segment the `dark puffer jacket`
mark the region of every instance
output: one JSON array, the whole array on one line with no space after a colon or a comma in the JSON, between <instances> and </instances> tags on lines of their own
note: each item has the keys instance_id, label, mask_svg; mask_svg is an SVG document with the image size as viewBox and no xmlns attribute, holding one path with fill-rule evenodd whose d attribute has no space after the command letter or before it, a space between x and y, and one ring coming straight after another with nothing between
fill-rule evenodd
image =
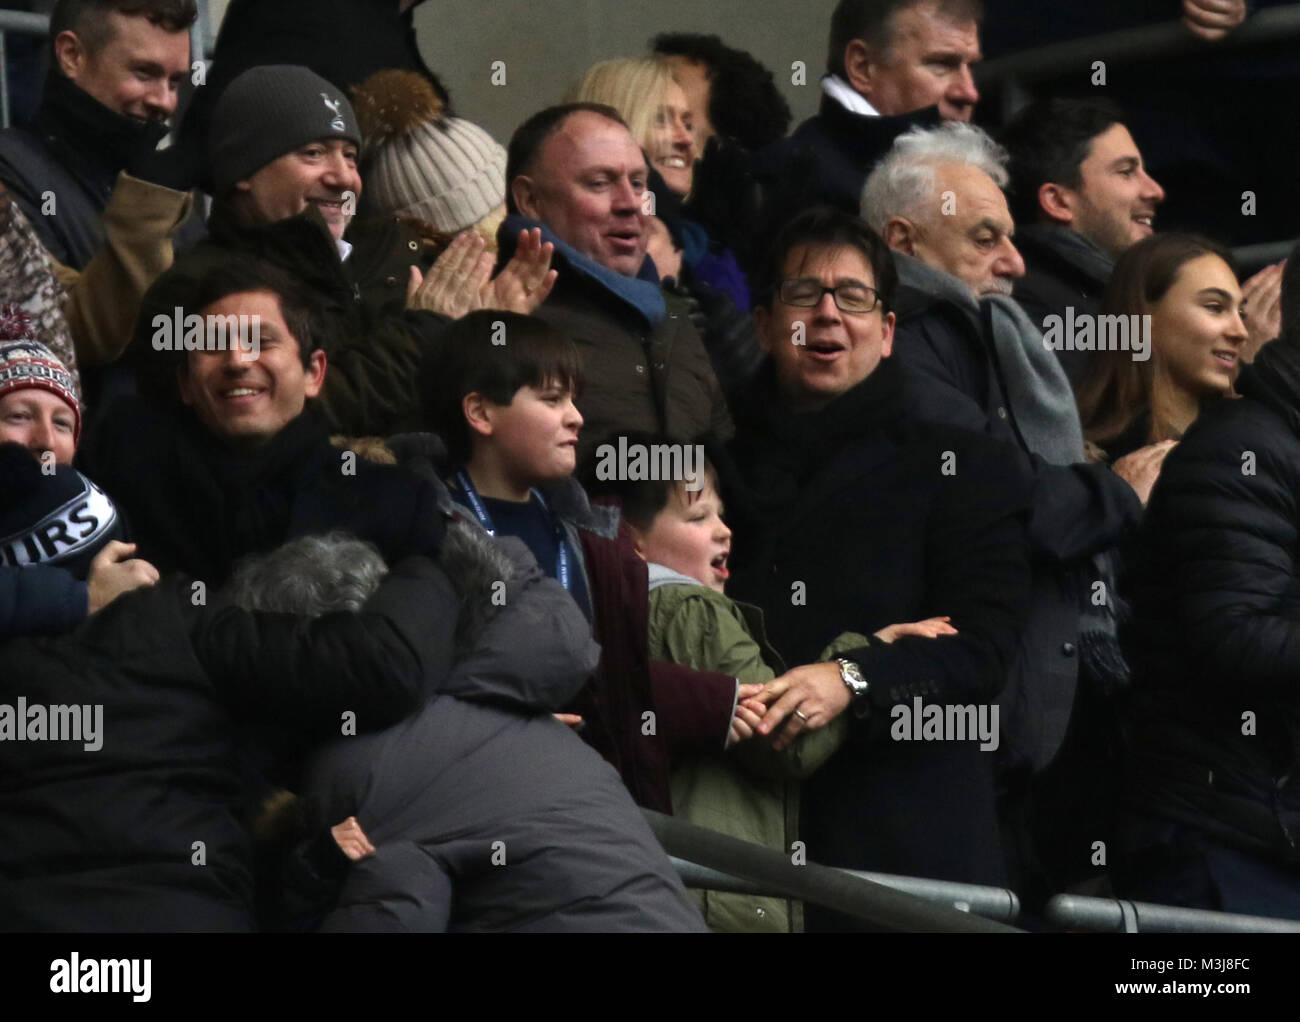
<instances>
[{"instance_id":1,"label":"dark puffer jacket","mask_svg":"<svg viewBox=\"0 0 1300 1022\"><path fill-rule=\"evenodd\" d=\"M414 560L395 569L360 614L336 613L314 619L246 612L229 605L195 608L189 579L171 575L157 586L123 596L66 638L17 639L1 647L0 715L10 708L28 739L35 706L95 707L74 740L18 740L0 724L0 770L0 930L110 931L245 930L252 928L250 850L236 811L241 792L235 748L236 721L265 723L293 733L299 741L318 742L338 735L343 712L352 711L359 732L390 726L445 683L451 663L457 599L445 576L429 562Z\"/></svg>"},{"instance_id":2,"label":"dark puffer jacket","mask_svg":"<svg viewBox=\"0 0 1300 1022\"><path fill-rule=\"evenodd\" d=\"M1127 802L1137 814L1172 818L1227 843L1271 859L1300 864L1300 565L1300 354L1278 341L1264 347L1253 366L1244 367L1238 386L1243 399L1221 402L1203 413L1166 460L1146 512L1136 548L1130 652L1134 664L1136 688L1126 715L1126 743L1131 775Z\"/></svg>"}]
</instances>

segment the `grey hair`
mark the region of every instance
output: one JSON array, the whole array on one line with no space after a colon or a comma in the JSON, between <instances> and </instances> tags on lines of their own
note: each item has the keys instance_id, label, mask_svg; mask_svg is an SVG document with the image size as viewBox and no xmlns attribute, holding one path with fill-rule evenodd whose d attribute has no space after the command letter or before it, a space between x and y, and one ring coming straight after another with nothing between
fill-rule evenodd
<instances>
[{"instance_id":1,"label":"grey hair","mask_svg":"<svg viewBox=\"0 0 1300 1022\"><path fill-rule=\"evenodd\" d=\"M865 182L861 196L860 215L867 224L882 235L891 217L902 216L912 220L926 220L925 211L933 208L938 198L935 194L936 166L947 164L971 165L983 171L1003 190L1010 180L1006 167L1009 159L1007 150L980 128L961 122L947 122L935 128L916 127L896 138L891 149L877 164Z\"/></svg>"},{"instance_id":2,"label":"grey hair","mask_svg":"<svg viewBox=\"0 0 1300 1022\"><path fill-rule=\"evenodd\" d=\"M330 612L359 610L378 587L389 569L375 546L342 532L333 532L322 536L308 536L293 540L270 552L247 559L238 566L227 584L226 591L235 604L246 610L279 612L314 617Z\"/></svg>"}]
</instances>

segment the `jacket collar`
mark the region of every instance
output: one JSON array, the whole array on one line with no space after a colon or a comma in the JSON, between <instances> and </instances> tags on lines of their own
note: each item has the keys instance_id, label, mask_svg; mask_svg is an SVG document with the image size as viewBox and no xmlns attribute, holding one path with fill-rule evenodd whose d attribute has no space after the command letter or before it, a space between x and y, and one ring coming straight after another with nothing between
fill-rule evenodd
<instances>
[{"instance_id":1,"label":"jacket collar","mask_svg":"<svg viewBox=\"0 0 1300 1022\"><path fill-rule=\"evenodd\" d=\"M266 258L282 266L292 267L296 275L313 288L325 292L348 287L348 276L336 241L318 210L311 208L298 215L268 224L249 224L243 221L229 201L217 200L213 204L208 223L209 236L216 243ZM358 260L358 255L354 252L352 260Z\"/></svg>"},{"instance_id":2,"label":"jacket collar","mask_svg":"<svg viewBox=\"0 0 1300 1022\"><path fill-rule=\"evenodd\" d=\"M1106 252L1078 231L1055 224L1030 224L1018 228L1015 237L1016 245L1032 259L1036 256L1055 260L1081 275L1096 289L1102 288L1109 279L1114 268L1114 262Z\"/></svg>"},{"instance_id":3,"label":"jacket collar","mask_svg":"<svg viewBox=\"0 0 1300 1022\"><path fill-rule=\"evenodd\" d=\"M1252 364L1243 367L1236 389L1244 396L1262 403L1284 418L1294 433L1300 436L1300 352L1279 338L1263 346Z\"/></svg>"},{"instance_id":4,"label":"jacket collar","mask_svg":"<svg viewBox=\"0 0 1300 1022\"><path fill-rule=\"evenodd\" d=\"M56 70L52 70L47 77L41 103L33 125L43 136L72 151L86 164L99 168L107 176L115 177L118 172L129 167L139 155L155 149L168 130L166 126L154 123L144 124L109 109Z\"/></svg>"},{"instance_id":5,"label":"jacket collar","mask_svg":"<svg viewBox=\"0 0 1300 1022\"><path fill-rule=\"evenodd\" d=\"M894 256L899 278L900 290L897 302L899 319L905 318L938 303L951 303L970 315L979 318L979 304L967 286L957 278L946 272L933 267L914 257L895 251Z\"/></svg>"},{"instance_id":6,"label":"jacket collar","mask_svg":"<svg viewBox=\"0 0 1300 1022\"><path fill-rule=\"evenodd\" d=\"M847 445L874 434L895 431L904 417L903 370L894 358L884 359L866 379L818 411L801 413L791 411L778 386L773 365L769 357L756 382L753 401L742 406L738 414L736 447L742 461L760 469L759 475L770 471L799 480L816 474Z\"/></svg>"},{"instance_id":7,"label":"jacket collar","mask_svg":"<svg viewBox=\"0 0 1300 1022\"><path fill-rule=\"evenodd\" d=\"M649 587L651 591L665 585L682 584L705 588L699 580L676 571L661 564L650 562L647 566L648 571Z\"/></svg>"},{"instance_id":8,"label":"jacket collar","mask_svg":"<svg viewBox=\"0 0 1300 1022\"><path fill-rule=\"evenodd\" d=\"M445 444L436 433L403 433L388 439L386 444L403 466L432 481L438 493L438 507L445 514L463 512L466 506L458 493L453 493L445 481L455 470ZM608 540L617 537L620 514L617 508L592 504L580 483L571 477L539 488L543 497L553 512L563 521L577 528L586 529Z\"/></svg>"},{"instance_id":9,"label":"jacket collar","mask_svg":"<svg viewBox=\"0 0 1300 1022\"><path fill-rule=\"evenodd\" d=\"M937 105L903 115L887 116L871 116L850 111L829 95L823 94L817 116L825 130L834 136L838 145L856 162L873 160L891 145L894 138L914 127L937 127L943 123Z\"/></svg>"},{"instance_id":10,"label":"jacket collar","mask_svg":"<svg viewBox=\"0 0 1300 1022\"><path fill-rule=\"evenodd\" d=\"M551 242L555 247L555 256L562 283L567 275L586 280L641 316L653 328L666 320L666 305L652 259L645 260L637 277L627 277L612 271L583 254L556 236L546 224L518 214L511 214L503 223L498 232L499 262L503 263L513 255L521 229L541 228L543 242Z\"/></svg>"},{"instance_id":11,"label":"jacket collar","mask_svg":"<svg viewBox=\"0 0 1300 1022\"><path fill-rule=\"evenodd\" d=\"M267 442L257 447L228 446L213 436L188 408L181 410L183 426L189 432L193 447L201 453L216 483L222 487L269 483L275 488L285 487L301 475L314 473L321 452L330 450L328 429L323 415L310 403L304 411Z\"/></svg>"}]
</instances>

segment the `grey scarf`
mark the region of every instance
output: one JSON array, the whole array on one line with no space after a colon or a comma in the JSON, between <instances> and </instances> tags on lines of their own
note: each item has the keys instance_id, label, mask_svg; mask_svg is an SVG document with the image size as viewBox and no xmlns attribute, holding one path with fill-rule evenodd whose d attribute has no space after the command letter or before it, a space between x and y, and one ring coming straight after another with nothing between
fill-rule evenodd
<instances>
[{"instance_id":1,"label":"grey scarf","mask_svg":"<svg viewBox=\"0 0 1300 1022\"><path fill-rule=\"evenodd\" d=\"M1075 464L1085 459L1082 425L1073 392L1056 354L1044 345L1041 332L1014 299L994 294L982 300L992 323L992 340L1002 372L1007 399L1027 448L1054 466ZM1108 691L1125 686L1130 675L1118 641L1118 618L1124 610L1115 590L1115 562L1111 551L1103 551L1091 557L1091 580L1104 582L1105 601L1101 606L1093 605L1090 580L1073 573L1080 588L1080 660L1088 675Z\"/></svg>"},{"instance_id":2,"label":"grey scarf","mask_svg":"<svg viewBox=\"0 0 1300 1022\"><path fill-rule=\"evenodd\" d=\"M1080 418L1071 385L1055 353L1045 346L1041 332L1016 301L1004 295L991 295L981 300L990 313L993 345L1000 365L1007 398L1022 436L1029 449L1054 465L1074 464L1084 460L1084 441Z\"/></svg>"}]
</instances>

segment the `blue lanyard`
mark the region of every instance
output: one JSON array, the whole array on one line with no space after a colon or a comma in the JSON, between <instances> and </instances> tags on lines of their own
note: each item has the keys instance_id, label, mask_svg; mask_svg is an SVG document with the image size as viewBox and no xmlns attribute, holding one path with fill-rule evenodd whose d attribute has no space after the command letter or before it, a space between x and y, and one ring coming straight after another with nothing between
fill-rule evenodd
<instances>
[{"instance_id":1,"label":"blue lanyard","mask_svg":"<svg viewBox=\"0 0 1300 1022\"><path fill-rule=\"evenodd\" d=\"M562 525L558 519L552 515L547 504L539 491L533 488L530 492L552 524L557 544L557 579L566 590L571 591L571 577L568 545ZM456 480L480 524L489 535L496 537L496 531L489 513L467 473L462 469L456 472Z\"/></svg>"}]
</instances>

